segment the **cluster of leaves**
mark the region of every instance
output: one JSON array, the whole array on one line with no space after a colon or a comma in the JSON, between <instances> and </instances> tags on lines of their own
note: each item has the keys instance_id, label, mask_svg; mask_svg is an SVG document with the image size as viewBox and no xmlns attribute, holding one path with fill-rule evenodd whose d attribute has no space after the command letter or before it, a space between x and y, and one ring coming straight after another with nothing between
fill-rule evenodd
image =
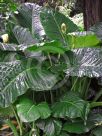
<instances>
[{"instance_id":1,"label":"cluster of leaves","mask_svg":"<svg viewBox=\"0 0 102 136\"><path fill-rule=\"evenodd\" d=\"M3 34L6 26L6 24L7 24L9 19L16 10L17 8L17 3L13 3L15 2L12 0L0 0L0 35L2 32Z\"/></svg>"},{"instance_id":2,"label":"cluster of leaves","mask_svg":"<svg viewBox=\"0 0 102 136\"><path fill-rule=\"evenodd\" d=\"M0 110L0 114L1 114L9 110L13 112L18 122L20 135L25 135L27 136L35 134L36 136L40 135L47 136L71 136L76 134L81 135L84 133L88 134L89 131L92 135L99 136L99 132L101 135L102 127L102 115L96 112L96 114L91 110L98 106L102 105L101 101L97 102L101 96L101 90L98 94L92 101L89 98L91 78L96 77L98 78L102 76L102 54L101 56L102 49L100 48L101 42L100 37L101 33L99 27L95 26L94 29L99 38L92 32L78 32L79 28L68 18L62 14L55 10L45 7L43 8L37 5L29 3L27 3L20 6L14 17L16 21L8 23L7 31L10 37L9 39L9 43L7 44L0 43ZM12 125L8 122L15 136L19 135ZM26 127L28 124L28 134L26 131ZM30 128L32 124L32 128L30 132ZM22 125L21 121L25 123Z\"/></svg>"}]
</instances>

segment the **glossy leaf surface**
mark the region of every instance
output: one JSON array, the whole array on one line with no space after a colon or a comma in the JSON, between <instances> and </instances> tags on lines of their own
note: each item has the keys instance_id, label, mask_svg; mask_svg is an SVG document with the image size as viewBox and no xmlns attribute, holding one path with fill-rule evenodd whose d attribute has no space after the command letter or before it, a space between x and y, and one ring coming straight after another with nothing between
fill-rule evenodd
<instances>
[{"instance_id":1,"label":"glossy leaf surface","mask_svg":"<svg viewBox=\"0 0 102 136\"><path fill-rule=\"evenodd\" d=\"M76 49L72 50L72 53L68 54L68 55L70 59L71 64L67 70L66 71L67 75L73 76L84 77L82 76L93 77L101 77L102 75L102 49L100 48L79 48L81 49Z\"/></svg>"},{"instance_id":2,"label":"glossy leaf surface","mask_svg":"<svg viewBox=\"0 0 102 136\"><path fill-rule=\"evenodd\" d=\"M35 121L40 118L43 119L45 119L49 117L51 113L51 112L47 103L41 103L38 105L32 104L34 103L30 100L26 98L21 99L23 98L21 98L20 102L16 105L17 109L17 112L20 118L23 122L31 122Z\"/></svg>"},{"instance_id":3,"label":"glossy leaf surface","mask_svg":"<svg viewBox=\"0 0 102 136\"><path fill-rule=\"evenodd\" d=\"M90 114L86 122L86 124L83 124L85 123L81 120L77 120L72 122L68 122L64 124L63 129L63 130L68 132L71 133L80 134L88 132L93 129L92 133L93 132L96 132L98 134L95 130L95 129L98 130L94 127L99 126L100 126L100 124L102 120L102 115L100 114Z\"/></svg>"},{"instance_id":4,"label":"glossy leaf surface","mask_svg":"<svg viewBox=\"0 0 102 136\"><path fill-rule=\"evenodd\" d=\"M59 135L62 127L62 123L59 121L52 118L53 119L41 120L37 122L37 126L42 130L44 131L47 136L52 136Z\"/></svg>"},{"instance_id":5,"label":"glossy leaf surface","mask_svg":"<svg viewBox=\"0 0 102 136\"><path fill-rule=\"evenodd\" d=\"M36 52L41 51L42 51L46 53L58 53L56 54L60 53L58 54L64 54L65 50L66 50L60 42L54 41L50 41L52 42L48 42L39 44L37 45L39 46L35 45L28 48L27 49L27 50Z\"/></svg>"},{"instance_id":6,"label":"glossy leaf surface","mask_svg":"<svg viewBox=\"0 0 102 136\"><path fill-rule=\"evenodd\" d=\"M63 117L75 118L80 117L84 120L86 120L90 109L89 108L89 104L85 101L83 100L75 94L70 92L70 93L67 94L61 98L59 102L57 102L52 106L53 114L54 117L65 118Z\"/></svg>"},{"instance_id":7,"label":"glossy leaf surface","mask_svg":"<svg viewBox=\"0 0 102 136\"><path fill-rule=\"evenodd\" d=\"M57 40L62 42L66 42L65 41L64 35L61 30L61 25L64 23L66 26L66 33L71 32L77 31L78 29L77 25L76 25L68 18L62 14L57 11L52 10L47 8L45 8L41 11L40 16L41 22L43 26L47 36L51 39L53 40Z\"/></svg>"},{"instance_id":8,"label":"glossy leaf surface","mask_svg":"<svg viewBox=\"0 0 102 136\"><path fill-rule=\"evenodd\" d=\"M31 88L36 91L42 91L51 89L56 83L57 81L57 77L50 72L49 72L46 70L42 70L42 71L33 65L29 66L29 64L18 61L15 61L11 62L1 62L0 65L0 98L0 106L3 107L7 107L17 99L17 97L23 94L27 91L27 89Z\"/></svg>"},{"instance_id":9,"label":"glossy leaf surface","mask_svg":"<svg viewBox=\"0 0 102 136\"><path fill-rule=\"evenodd\" d=\"M78 48L89 47L93 47L98 46L98 43L99 45L101 41L99 40L95 34L89 31L86 32L86 31L82 32L75 32L68 34L67 39L68 37L68 45L72 48Z\"/></svg>"}]
</instances>

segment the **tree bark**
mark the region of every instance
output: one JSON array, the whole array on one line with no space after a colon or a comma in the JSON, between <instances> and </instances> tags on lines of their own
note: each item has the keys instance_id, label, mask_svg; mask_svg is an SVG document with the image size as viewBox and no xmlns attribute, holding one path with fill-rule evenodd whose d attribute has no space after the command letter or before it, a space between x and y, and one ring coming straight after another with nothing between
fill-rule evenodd
<instances>
[{"instance_id":1,"label":"tree bark","mask_svg":"<svg viewBox=\"0 0 102 136\"><path fill-rule=\"evenodd\" d=\"M83 11L84 13L84 22L85 30L87 30L93 25L97 23L102 21L102 0L83 0L84 7L83 5L84 9Z\"/></svg>"}]
</instances>

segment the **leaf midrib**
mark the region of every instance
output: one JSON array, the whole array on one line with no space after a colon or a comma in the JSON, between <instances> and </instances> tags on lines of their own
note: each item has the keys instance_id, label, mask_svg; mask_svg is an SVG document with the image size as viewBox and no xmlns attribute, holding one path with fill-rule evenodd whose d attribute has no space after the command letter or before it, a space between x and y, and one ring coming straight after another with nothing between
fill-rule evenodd
<instances>
[{"instance_id":1,"label":"leaf midrib","mask_svg":"<svg viewBox=\"0 0 102 136\"><path fill-rule=\"evenodd\" d=\"M61 101L61 103L67 103L72 105L78 109L79 109L82 115L82 116L84 120L83 112L82 111L78 106L71 102L65 101Z\"/></svg>"},{"instance_id":2,"label":"leaf midrib","mask_svg":"<svg viewBox=\"0 0 102 136\"><path fill-rule=\"evenodd\" d=\"M10 83L9 81L9 84L5 87L1 93L4 93L7 89L17 78L18 77L22 74L30 70L35 69L33 66L32 68L26 69L18 74L13 80L12 79Z\"/></svg>"}]
</instances>

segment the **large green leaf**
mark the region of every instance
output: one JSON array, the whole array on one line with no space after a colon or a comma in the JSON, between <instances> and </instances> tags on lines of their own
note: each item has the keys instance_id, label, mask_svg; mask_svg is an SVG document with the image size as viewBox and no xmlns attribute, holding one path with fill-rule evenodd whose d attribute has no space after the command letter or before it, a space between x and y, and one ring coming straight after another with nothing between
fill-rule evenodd
<instances>
[{"instance_id":1,"label":"large green leaf","mask_svg":"<svg viewBox=\"0 0 102 136\"><path fill-rule=\"evenodd\" d=\"M29 30L32 30L32 15L33 5L34 7L33 3L24 3L26 4L22 4L18 9L18 14L15 14L15 16L18 22L22 27L29 28Z\"/></svg>"},{"instance_id":2,"label":"large green leaf","mask_svg":"<svg viewBox=\"0 0 102 136\"><path fill-rule=\"evenodd\" d=\"M85 32L75 32L68 34L67 39L68 37L68 45L72 48L78 48L89 47L93 47L98 46L99 43L100 45L100 41L95 34L89 31L90 32L83 31Z\"/></svg>"},{"instance_id":3,"label":"large green leaf","mask_svg":"<svg viewBox=\"0 0 102 136\"><path fill-rule=\"evenodd\" d=\"M70 133L74 133L79 134L89 132L91 127L89 128L88 126L84 125L84 123L82 122L74 122L72 123L68 123L64 124L63 130L69 132ZM91 123L91 125L92 125L92 124Z\"/></svg>"},{"instance_id":4,"label":"large green leaf","mask_svg":"<svg viewBox=\"0 0 102 136\"><path fill-rule=\"evenodd\" d=\"M100 48L79 48L81 49L76 49L72 50L72 54L71 52L67 52L69 53L67 54L69 57L71 65L67 68L66 72L69 77L69 75L72 76L76 76L81 77L85 76L92 77L101 77L102 75L102 49Z\"/></svg>"},{"instance_id":5,"label":"large green leaf","mask_svg":"<svg viewBox=\"0 0 102 136\"><path fill-rule=\"evenodd\" d=\"M63 127L63 130L69 132L70 133L74 133L79 134L88 132L92 129L95 130L95 127L99 124L101 123L102 119L102 115L100 114L90 114L90 115L87 120L85 125L84 122L81 120L77 120L70 122L65 123Z\"/></svg>"},{"instance_id":6,"label":"large green leaf","mask_svg":"<svg viewBox=\"0 0 102 136\"><path fill-rule=\"evenodd\" d=\"M42 130L44 131L47 136L55 136L59 135L62 127L62 123L59 121L52 118L53 119L40 120L37 122L37 126Z\"/></svg>"},{"instance_id":7,"label":"large green leaf","mask_svg":"<svg viewBox=\"0 0 102 136\"><path fill-rule=\"evenodd\" d=\"M31 63L27 63L19 61L15 61L11 62L1 62L0 65L0 98L0 107L6 107L8 106L16 100L18 96L22 95L23 94L27 91L27 89L31 88L36 91L40 91L49 90L56 84L57 80L57 76L53 74L47 70L41 70L37 67L35 61L34 63L33 61L34 65L28 65Z\"/></svg>"},{"instance_id":8,"label":"large green leaf","mask_svg":"<svg viewBox=\"0 0 102 136\"><path fill-rule=\"evenodd\" d=\"M30 3L26 3L22 4L18 9L18 12L20 13L16 14L15 15L16 19L17 18L19 24L24 27L29 28L30 32L36 37L39 39L41 39L45 34L43 27L40 20L40 12L42 8L42 7L36 4Z\"/></svg>"},{"instance_id":9,"label":"large green leaf","mask_svg":"<svg viewBox=\"0 0 102 136\"><path fill-rule=\"evenodd\" d=\"M49 117L51 113L51 112L47 103L41 103L38 105L32 104L34 103L30 100L26 98L21 98L20 102L16 105L17 109L17 112L20 118L23 122L32 122L38 119L38 118L45 119Z\"/></svg>"},{"instance_id":10,"label":"large green leaf","mask_svg":"<svg viewBox=\"0 0 102 136\"><path fill-rule=\"evenodd\" d=\"M66 50L60 42L55 41L51 41L51 42L42 43L37 45L32 46L28 48L27 49L27 50L35 52L42 51L46 53L51 53L64 54L65 50Z\"/></svg>"},{"instance_id":11,"label":"large green leaf","mask_svg":"<svg viewBox=\"0 0 102 136\"><path fill-rule=\"evenodd\" d=\"M80 97L75 94L71 92L69 93L68 93L60 99L60 101L55 103L52 107L53 115L54 117L58 117L62 118L66 117L73 118L81 117L83 120L87 120L87 117L90 109L89 108L89 103L88 103L80 98Z\"/></svg>"},{"instance_id":12,"label":"large green leaf","mask_svg":"<svg viewBox=\"0 0 102 136\"><path fill-rule=\"evenodd\" d=\"M52 10L47 8L45 8L41 11L40 16L41 22L48 37L53 40L58 40L62 42L65 42L65 39L63 34L61 30L61 25L64 23L66 26L66 33L71 32L77 31L78 29L78 27L68 18L62 14L57 11Z\"/></svg>"},{"instance_id":13,"label":"large green leaf","mask_svg":"<svg viewBox=\"0 0 102 136\"><path fill-rule=\"evenodd\" d=\"M96 128L92 131L93 136L102 136L102 126L100 126Z\"/></svg>"}]
</instances>

